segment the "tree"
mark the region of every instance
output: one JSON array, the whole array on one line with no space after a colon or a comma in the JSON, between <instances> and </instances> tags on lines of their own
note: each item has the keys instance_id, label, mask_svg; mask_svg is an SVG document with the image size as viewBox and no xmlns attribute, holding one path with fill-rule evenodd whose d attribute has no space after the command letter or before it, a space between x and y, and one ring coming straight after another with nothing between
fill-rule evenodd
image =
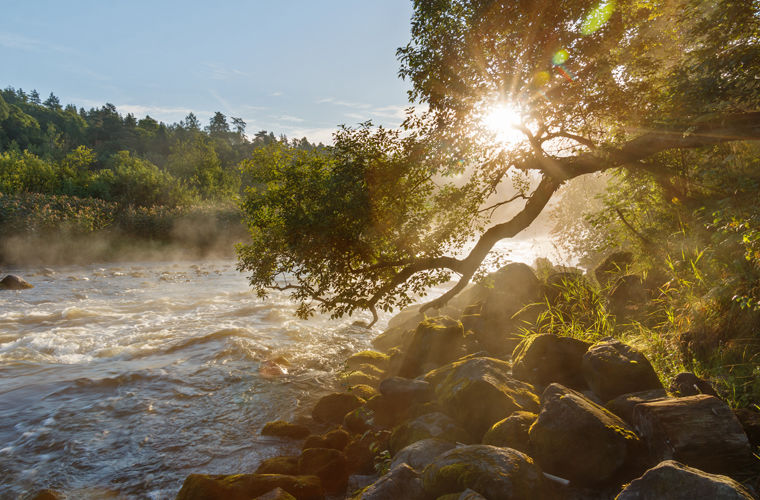
<instances>
[{"instance_id":1,"label":"tree","mask_svg":"<svg viewBox=\"0 0 760 500\"><path fill-rule=\"evenodd\" d=\"M220 112L215 112L215 113L210 120L208 130L211 135L222 135L230 132L229 125L224 114Z\"/></svg>"},{"instance_id":2,"label":"tree","mask_svg":"<svg viewBox=\"0 0 760 500\"><path fill-rule=\"evenodd\" d=\"M405 138L381 130L373 134L363 128L339 132L329 160L316 155L300 156L275 150L248 167L258 173L262 184L248 191L245 207L253 243L241 249L241 269L252 271L251 283L261 295L271 288L289 289L302 304L300 312L307 315L317 308L338 315L361 309L384 309L410 304L413 295L453 274L460 276L455 287L423 308L440 307L468 284L498 241L515 236L530 225L565 181L587 174L618 169L649 172L664 182L680 174L666 158L675 151L703 150L725 142L760 139L760 83L752 75L760 74L760 51L757 3L740 0L674 0L669 2L554 0L527 2L484 0L415 0L411 42L399 50L400 75L413 83L410 99L429 108L424 115L408 117ZM398 195L396 204L380 195L386 191L361 176L352 179L345 174L350 165L366 173L385 163L398 166L395 178L382 180L395 187L414 185L416 190ZM505 144L487 124L498 106L513 108L512 126L523 134L521 142ZM507 219L490 220L486 199L496 207L518 204ZM310 191L296 181L292 193L282 187L292 182L291 175L306 175L317 186ZM315 226L338 233L327 239L313 235ZM294 217L286 211L321 215L318 219ZM270 243L264 259L253 259L266 241ZM378 208L385 218L374 219L368 215ZM517 188L508 194L502 187L511 183ZM474 246L467 248L468 237L477 237ZM289 193L298 201L294 206L286 199Z\"/></svg>"},{"instance_id":3,"label":"tree","mask_svg":"<svg viewBox=\"0 0 760 500\"><path fill-rule=\"evenodd\" d=\"M56 96L51 92L49 96L44 102L43 104L47 107L54 110L59 110L61 109L61 105L60 101L57 96Z\"/></svg>"}]
</instances>

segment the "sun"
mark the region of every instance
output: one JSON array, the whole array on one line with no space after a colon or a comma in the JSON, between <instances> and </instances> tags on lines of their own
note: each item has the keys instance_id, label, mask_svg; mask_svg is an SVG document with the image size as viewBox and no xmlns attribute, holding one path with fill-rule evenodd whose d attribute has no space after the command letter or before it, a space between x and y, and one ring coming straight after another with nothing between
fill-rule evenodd
<instances>
[{"instance_id":1,"label":"sun","mask_svg":"<svg viewBox=\"0 0 760 500\"><path fill-rule=\"evenodd\" d=\"M522 123L520 110L514 106L506 102L497 102L486 106L481 119L481 122L487 131L494 135L497 141L506 145L517 143L525 139L524 135L518 128Z\"/></svg>"}]
</instances>

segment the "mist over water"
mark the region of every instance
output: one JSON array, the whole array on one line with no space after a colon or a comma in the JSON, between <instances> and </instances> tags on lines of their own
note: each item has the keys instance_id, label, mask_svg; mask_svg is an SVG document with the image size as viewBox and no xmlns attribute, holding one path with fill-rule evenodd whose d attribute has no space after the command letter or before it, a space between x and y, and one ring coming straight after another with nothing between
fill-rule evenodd
<instances>
[{"instance_id":1,"label":"mist over water","mask_svg":"<svg viewBox=\"0 0 760 500\"><path fill-rule=\"evenodd\" d=\"M256 298L232 259L174 263L148 262L75 266L4 268L2 272L22 275L36 287L25 291L0 291L0 471L0 498L13 498L45 487L59 490L74 498L174 498L188 473L252 473L262 459L277 455L297 453L298 446L258 434L265 422L276 419L297 420L308 415L315 399L336 388L334 374L350 354L370 347L370 339L382 330L390 315L384 315L372 331L351 324L356 320L368 320L370 315L334 320L319 316L303 321L294 317L296 307L285 294L275 292L265 301ZM547 241L519 241L502 244L510 260L530 262L537 256L551 254ZM286 375L272 377L258 371L261 364L281 356L291 362ZM438 288L427 299L442 292Z\"/></svg>"},{"instance_id":2,"label":"mist over water","mask_svg":"<svg viewBox=\"0 0 760 500\"><path fill-rule=\"evenodd\" d=\"M187 475L193 472L221 473L252 472L260 460L285 452L282 442L258 435L263 423L279 418L291 419L308 412L308 404L333 386L331 375L351 353L368 347L371 336L366 329L350 326L353 319L331 321L318 317L304 322L293 317L295 307L284 295L274 294L265 302L257 299L231 261L172 264L153 263L56 268L50 277L28 269L4 269L25 276L36 288L19 292L0 292L0 471L0 498L10 498L45 487L59 489L74 498L173 498ZM282 355L291 363L288 375L268 379L259 375L260 363Z\"/></svg>"}]
</instances>

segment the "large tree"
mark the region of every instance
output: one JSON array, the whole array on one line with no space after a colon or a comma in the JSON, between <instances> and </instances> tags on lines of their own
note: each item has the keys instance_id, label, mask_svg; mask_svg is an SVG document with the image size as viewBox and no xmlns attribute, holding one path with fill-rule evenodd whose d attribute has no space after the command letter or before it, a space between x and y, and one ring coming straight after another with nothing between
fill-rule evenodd
<instances>
[{"instance_id":1,"label":"large tree","mask_svg":"<svg viewBox=\"0 0 760 500\"><path fill-rule=\"evenodd\" d=\"M727 141L760 140L760 4L755 0L605 0L597 3L581 0L416 0L409 45L398 50L402 76L413 83L410 99L428 110L409 116L403 133L365 127L338 132L333 149L309 153L289 151L280 145L263 150L246 167L255 183L248 191L244 206L253 239L240 250L241 268L252 271L251 283L262 296L271 288L291 290L305 316L316 308L339 315L361 309L375 311L410 304L414 295L457 274L457 285L424 307L439 307L461 290L479 270L498 241L517 235L533 222L564 182L582 175L617 168L646 171L665 181L679 174L666 159L673 151L706 149ZM522 141L504 131L505 126L520 132ZM494 209L516 204L511 211ZM509 213L504 220L492 215Z\"/></svg>"}]
</instances>

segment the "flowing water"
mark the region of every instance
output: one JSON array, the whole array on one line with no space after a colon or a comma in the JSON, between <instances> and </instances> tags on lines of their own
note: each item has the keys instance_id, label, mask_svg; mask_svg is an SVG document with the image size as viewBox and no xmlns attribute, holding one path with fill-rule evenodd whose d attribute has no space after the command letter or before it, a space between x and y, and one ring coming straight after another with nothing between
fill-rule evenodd
<instances>
[{"instance_id":1,"label":"flowing water","mask_svg":"<svg viewBox=\"0 0 760 500\"><path fill-rule=\"evenodd\" d=\"M367 348L388 318L383 316L373 332L351 324L357 317L337 321L318 316L307 321L294 318L295 306L284 294L273 293L265 302L257 298L231 260L207 262L119 264L67 267L44 270L35 268L3 269L4 273L20 274L34 284L33 289L0 293L0 499L14 499L43 488L53 488L78 499L125 498L173 499L187 474L253 472L261 459L295 451L279 440L259 435L262 424L275 419L293 420L308 414L314 400L334 387L334 373L351 353ZM259 369L280 356L289 360L288 374L272 375ZM511 258L531 262L536 248L524 242Z\"/></svg>"},{"instance_id":2,"label":"flowing water","mask_svg":"<svg viewBox=\"0 0 760 500\"><path fill-rule=\"evenodd\" d=\"M308 411L308 405L332 385L332 374L352 352L369 347L370 331L345 321L317 317L304 322L294 317L295 306L283 295L274 294L264 302L251 293L244 276L234 269L234 262L216 262L169 264L154 263L62 268L44 274L28 269L3 270L23 275L36 286L28 291L0 291L0 498L13 498L47 486L65 492L72 498L173 498L187 475L194 472L221 473L252 472L260 460L284 452L282 442L258 435L263 424L270 420L295 418ZM287 375L262 376L261 363L282 356L290 362Z\"/></svg>"}]
</instances>

